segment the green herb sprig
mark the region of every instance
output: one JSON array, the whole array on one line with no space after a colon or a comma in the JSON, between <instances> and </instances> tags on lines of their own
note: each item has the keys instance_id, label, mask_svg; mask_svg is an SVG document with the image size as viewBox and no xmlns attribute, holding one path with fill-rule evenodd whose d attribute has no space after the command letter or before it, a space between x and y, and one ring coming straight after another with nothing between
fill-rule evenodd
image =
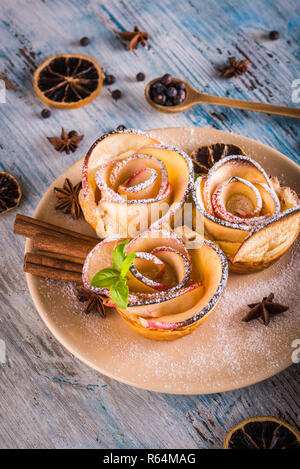
<instances>
[{"instance_id":1,"label":"green herb sprig","mask_svg":"<svg viewBox=\"0 0 300 469\"><path fill-rule=\"evenodd\" d=\"M129 289L127 285L127 279L126 275L136 255L135 253L130 253L127 257L125 250L126 245L128 244L129 240L125 240L120 243L114 248L113 255L113 268L105 268L95 274L90 285L102 288L110 287L110 295L116 305L123 309L126 309L128 304Z\"/></svg>"}]
</instances>

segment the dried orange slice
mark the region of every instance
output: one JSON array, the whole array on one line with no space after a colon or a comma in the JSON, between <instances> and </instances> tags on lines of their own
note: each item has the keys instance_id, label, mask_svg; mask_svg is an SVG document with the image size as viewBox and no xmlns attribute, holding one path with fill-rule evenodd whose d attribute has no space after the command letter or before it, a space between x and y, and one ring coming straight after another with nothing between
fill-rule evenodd
<instances>
[{"instance_id":1,"label":"dried orange slice","mask_svg":"<svg viewBox=\"0 0 300 469\"><path fill-rule=\"evenodd\" d=\"M221 159L231 155L244 155L243 150L239 147L233 144L217 143L203 146L196 149L192 152L190 156L192 160L194 165L194 169L196 174L208 173L209 169L216 163Z\"/></svg>"},{"instance_id":2,"label":"dried orange slice","mask_svg":"<svg viewBox=\"0 0 300 469\"><path fill-rule=\"evenodd\" d=\"M96 61L90 57L78 54L61 54L52 56L42 63L36 70L34 74L33 81L34 89L37 94L46 104L54 107L71 109L83 106L93 100L100 92L102 87L103 77L102 69Z\"/></svg>"},{"instance_id":3,"label":"dried orange slice","mask_svg":"<svg viewBox=\"0 0 300 469\"><path fill-rule=\"evenodd\" d=\"M0 172L0 215L12 209L17 207L19 205L22 194L20 186L16 179L10 174L6 172Z\"/></svg>"},{"instance_id":4,"label":"dried orange slice","mask_svg":"<svg viewBox=\"0 0 300 469\"><path fill-rule=\"evenodd\" d=\"M300 436L299 432L287 423L274 417L264 416L247 419L241 422L230 430L225 439L223 449L300 449Z\"/></svg>"}]
</instances>

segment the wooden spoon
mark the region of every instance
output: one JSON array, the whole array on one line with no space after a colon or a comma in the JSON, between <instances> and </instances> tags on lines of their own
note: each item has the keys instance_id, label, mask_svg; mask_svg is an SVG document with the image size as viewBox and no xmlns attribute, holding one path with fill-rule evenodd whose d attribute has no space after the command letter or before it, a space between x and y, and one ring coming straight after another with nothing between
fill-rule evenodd
<instances>
[{"instance_id":1,"label":"wooden spoon","mask_svg":"<svg viewBox=\"0 0 300 469\"><path fill-rule=\"evenodd\" d=\"M145 88L145 96L149 104L161 112L168 113L177 113L185 111L193 106L197 104L209 104L229 107L234 108L280 115L296 118L300 118L300 109L291 107L260 103L243 100L220 97L199 92L187 82L177 78L173 78L173 82L184 82L186 89L186 99L180 104L172 106L165 106L157 104L150 98L150 86L160 78L156 78L148 83Z\"/></svg>"}]
</instances>

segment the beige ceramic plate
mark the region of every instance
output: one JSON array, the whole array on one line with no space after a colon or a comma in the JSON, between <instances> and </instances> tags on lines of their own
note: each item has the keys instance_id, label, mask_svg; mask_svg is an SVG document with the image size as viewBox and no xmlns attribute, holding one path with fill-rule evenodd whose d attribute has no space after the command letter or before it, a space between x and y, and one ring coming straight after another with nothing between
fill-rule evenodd
<instances>
[{"instance_id":1,"label":"beige ceramic plate","mask_svg":"<svg viewBox=\"0 0 300 469\"><path fill-rule=\"evenodd\" d=\"M265 271L247 276L230 275L226 290L215 311L193 334L173 342L161 342L151 341L135 334L114 311L104 320L96 314L86 315L82 313L83 305L76 300L71 285L27 275L29 289L38 312L55 337L73 354L91 367L117 380L144 389L162 392L186 394L211 393L226 391L256 383L281 371L292 363L292 354L296 346L295 340L300 338L300 326L299 289L297 285L297 271L299 272L299 250L295 244L279 261ZM212 129L190 128L169 128L155 130L150 133L165 143L176 145L189 153L198 146L217 142L234 143L241 147L245 153L259 162L269 174L278 176L281 181L300 192L300 171L298 166L282 154L260 143L244 137ZM79 231L91 234L92 230L82 221L76 221L54 210L53 186L62 184L66 175L74 182L80 181L82 160L79 160L64 172L48 190L40 202L35 213L35 217ZM274 291L276 300L290 307L289 311L273 319L268 328L256 320L246 324L240 320L248 309L246 304L255 302ZM32 248L31 241L26 242L26 252Z\"/></svg>"}]
</instances>

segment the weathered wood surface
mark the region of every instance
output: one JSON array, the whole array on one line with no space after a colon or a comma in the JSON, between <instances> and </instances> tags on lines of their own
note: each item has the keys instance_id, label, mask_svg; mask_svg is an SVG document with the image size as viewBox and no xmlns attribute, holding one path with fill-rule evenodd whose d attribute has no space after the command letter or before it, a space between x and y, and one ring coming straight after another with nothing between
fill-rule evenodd
<instances>
[{"instance_id":1,"label":"weathered wood surface","mask_svg":"<svg viewBox=\"0 0 300 469\"><path fill-rule=\"evenodd\" d=\"M299 3L295 0L241 2L237 0L217 1L190 0L185 2L163 1L63 1L14 0L0 4L0 75L6 78L7 89L6 104L0 104L0 169L12 172L22 184L23 196L20 211L30 216L50 183L67 167L81 155L100 134L120 124L144 129L171 126L212 126L249 136L272 146L299 162L298 121L291 119L213 107L196 107L182 115L163 115L152 110L143 97L144 83L135 82L135 74L141 70L151 79L166 72L182 77L209 93L286 105L291 105L292 81L299 77ZM0 448L205 448L220 447L225 434L230 427L246 417L265 414L279 416L297 426L299 414L299 367L295 365L269 380L248 388L223 394L200 396L180 396L157 394L134 389L104 377L88 368L64 350L48 332L33 306L22 271L24 241L11 233L15 215L13 211L1 217L0 230L2 241L0 291L0 346L6 342L6 362L0 365ZM54 110L50 119L42 120L39 115L43 105L34 94L31 80L34 67L51 54L63 52L85 53L97 59L106 71L117 76L116 87L124 92L124 98L114 103L106 87L100 97L84 108L72 111ZM55 152L45 137L59 134L61 126L83 132L85 137L77 153L67 156ZM135 53L128 52L113 34L114 30L130 29L135 23L150 33L149 49L140 49ZM221 80L218 71L229 55L251 59L250 72L237 80ZM266 34L274 28L282 33L279 41L269 41ZM78 46L81 36L90 36L91 44L85 48Z\"/></svg>"}]
</instances>

